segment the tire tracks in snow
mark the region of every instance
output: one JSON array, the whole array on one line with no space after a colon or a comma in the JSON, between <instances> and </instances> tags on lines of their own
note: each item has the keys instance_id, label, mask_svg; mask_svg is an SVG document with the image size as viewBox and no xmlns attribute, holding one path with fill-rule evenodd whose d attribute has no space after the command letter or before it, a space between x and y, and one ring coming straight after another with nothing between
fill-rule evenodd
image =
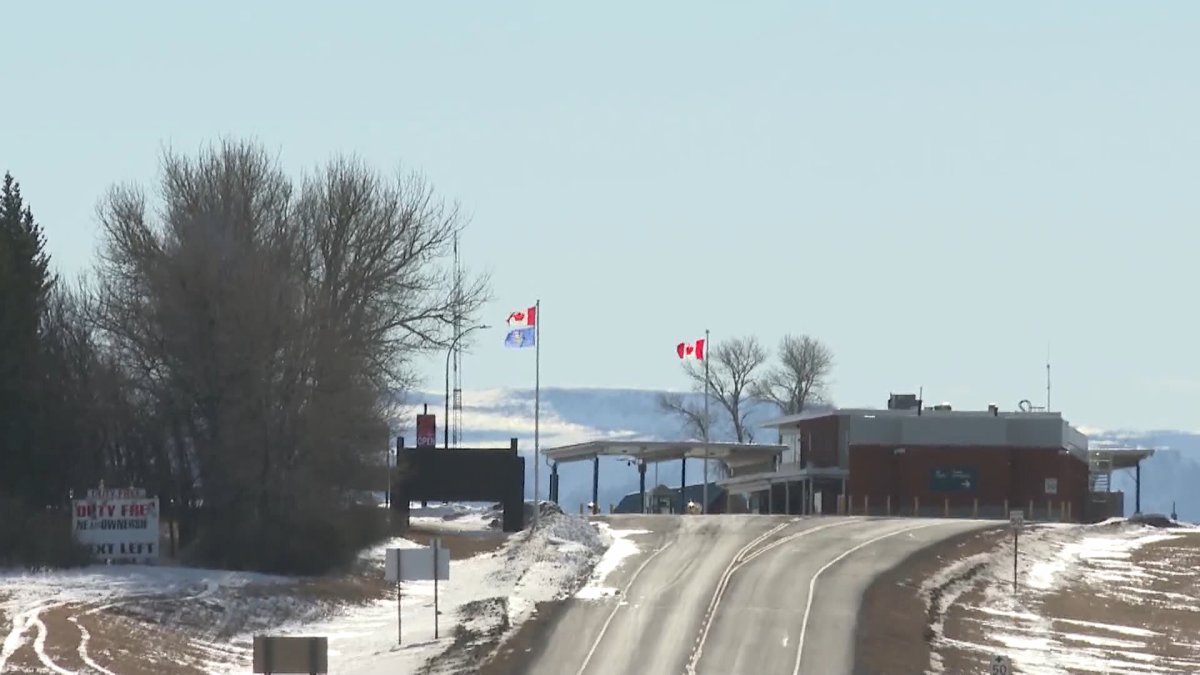
<instances>
[{"instance_id":1,"label":"tire tracks in snow","mask_svg":"<svg viewBox=\"0 0 1200 675\"><path fill-rule=\"evenodd\" d=\"M28 644L42 665L56 673L67 675L75 675L75 671L68 670L61 667L45 652L45 645L49 630L40 617L43 611L51 610L61 607L65 603L45 602L37 602L32 605L14 614L11 620L13 627L5 637L3 645L0 649L0 672L4 671L10 659L23 647ZM26 635L31 628L37 631L32 641L27 640Z\"/></svg>"},{"instance_id":2,"label":"tire tracks in snow","mask_svg":"<svg viewBox=\"0 0 1200 675\"><path fill-rule=\"evenodd\" d=\"M51 637L49 628L41 617L42 613L67 608L68 602L38 601L21 609L12 615L12 627L0 646L0 673L6 672L9 662L20 649L28 644L43 666L53 672L62 675L78 675L78 671L66 669L55 662L45 650L46 641ZM111 608L162 595L160 592L131 595L115 601L98 604L83 604L85 611L75 611L66 615L65 619L75 626L79 632L79 641L75 650L88 672L103 675L118 675L97 662L88 651L92 635L78 619L82 617L96 614ZM208 580L202 590L175 598L180 602L192 601L213 594L219 588L219 584ZM27 636L31 629L36 631L31 642Z\"/></svg>"},{"instance_id":3,"label":"tire tracks in snow","mask_svg":"<svg viewBox=\"0 0 1200 675\"><path fill-rule=\"evenodd\" d=\"M90 634L86 627L79 623L77 616L71 615L66 618L77 627L80 633L80 640L77 650L78 655L86 665L102 675L118 675L102 666L91 658L87 649L90 638Z\"/></svg>"},{"instance_id":4,"label":"tire tracks in snow","mask_svg":"<svg viewBox=\"0 0 1200 675\"><path fill-rule=\"evenodd\" d=\"M79 617L93 615L111 608L129 604L143 599L157 596L161 593L144 593L126 597L119 600L94 606L79 614L68 615L67 619L78 628L80 635L80 641L76 651L85 664L102 675L119 675L102 666L93 660L88 650L91 635L84 625L79 622ZM207 581L203 590L176 598L176 602L184 602L193 601L214 594L219 587L218 583Z\"/></svg>"}]
</instances>

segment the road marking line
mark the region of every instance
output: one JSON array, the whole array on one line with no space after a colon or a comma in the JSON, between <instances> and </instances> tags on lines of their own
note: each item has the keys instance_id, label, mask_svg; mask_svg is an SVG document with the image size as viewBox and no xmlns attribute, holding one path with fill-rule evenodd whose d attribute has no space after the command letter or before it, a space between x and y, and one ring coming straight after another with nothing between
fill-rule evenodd
<instances>
[{"instance_id":1,"label":"road marking line","mask_svg":"<svg viewBox=\"0 0 1200 675\"><path fill-rule=\"evenodd\" d=\"M698 660L700 651L702 652L703 642L706 637L709 620L716 606L719 602L719 598L732 570L747 551L773 535L800 520L796 519L778 525L759 535L739 549L732 558L722 573L703 619L705 627L697 636L691 656L685 670L688 675L695 675L695 664Z\"/></svg>"},{"instance_id":2,"label":"road marking line","mask_svg":"<svg viewBox=\"0 0 1200 675\"><path fill-rule=\"evenodd\" d=\"M810 581L807 600L797 644L797 655L792 675L798 675L800 668L805 641L807 625L811 611L812 603L816 584L820 576L830 567L854 552L871 544L890 537L938 525L943 523L928 523L891 532L871 539L861 543L847 550L820 568L813 576Z\"/></svg>"},{"instance_id":3,"label":"road marking line","mask_svg":"<svg viewBox=\"0 0 1200 675\"><path fill-rule=\"evenodd\" d=\"M792 521L778 525L763 533L743 546L733 557L730 562L723 571L708 607L706 610L706 616L711 614L719 600L720 590L726 582L727 577L731 574L732 570L740 560L747 552L750 549L797 521Z\"/></svg>"},{"instance_id":4,"label":"road marking line","mask_svg":"<svg viewBox=\"0 0 1200 675\"><path fill-rule=\"evenodd\" d=\"M826 529L863 521L853 520L840 521L809 528L783 538L747 555L747 551L787 526L802 521L796 520L773 528L743 547L733 558L720 579L703 621L703 626L686 669L687 675L695 675L697 665L703 653L703 647L709 633L716 610L733 574L746 563L765 552L773 549L785 542Z\"/></svg>"},{"instance_id":5,"label":"road marking line","mask_svg":"<svg viewBox=\"0 0 1200 675\"><path fill-rule=\"evenodd\" d=\"M583 675L607 630L628 595L628 591L646 566L656 557L670 546L674 541L672 540L647 557L635 571L625 586L615 606L603 625L601 629L578 671L578 675Z\"/></svg>"},{"instance_id":6,"label":"road marking line","mask_svg":"<svg viewBox=\"0 0 1200 675\"><path fill-rule=\"evenodd\" d=\"M801 531L787 536L773 542L764 547L753 552L739 563L733 570L735 572L742 567L754 559L797 538L804 536L808 533L818 531L832 527L842 526L855 523L866 522L859 520L843 520L837 522L822 526Z\"/></svg>"}]
</instances>

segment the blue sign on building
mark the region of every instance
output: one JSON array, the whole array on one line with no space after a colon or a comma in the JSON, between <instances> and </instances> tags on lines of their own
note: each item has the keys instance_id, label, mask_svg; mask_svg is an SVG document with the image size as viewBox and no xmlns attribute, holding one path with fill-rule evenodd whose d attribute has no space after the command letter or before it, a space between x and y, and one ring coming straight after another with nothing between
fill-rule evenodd
<instances>
[{"instance_id":1,"label":"blue sign on building","mask_svg":"<svg viewBox=\"0 0 1200 675\"><path fill-rule=\"evenodd\" d=\"M975 490L978 484L978 470L972 467L944 467L931 469L930 488L932 492L970 492Z\"/></svg>"}]
</instances>

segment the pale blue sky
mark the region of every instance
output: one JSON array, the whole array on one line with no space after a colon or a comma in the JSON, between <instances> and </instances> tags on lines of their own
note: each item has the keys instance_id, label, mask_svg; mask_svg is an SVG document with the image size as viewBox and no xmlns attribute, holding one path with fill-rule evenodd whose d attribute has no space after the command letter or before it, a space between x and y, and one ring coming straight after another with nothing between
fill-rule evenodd
<instances>
[{"instance_id":1,"label":"pale blue sky","mask_svg":"<svg viewBox=\"0 0 1200 675\"><path fill-rule=\"evenodd\" d=\"M74 273L90 265L96 240L95 202L113 181L151 182L164 144L190 151L223 135L257 138L298 173L341 151L357 153L380 168L417 167L473 218L463 249L469 264L493 273L496 299L484 320L497 325L467 356L465 388L533 385L533 354L502 349L502 318L540 297L543 303L542 381L547 386L683 387L672 345L686 338L755 334L773 345L785 331L818 335L836 352L835 399L845 405L883 405L889 391L925 390L927 399L971 407L1044 399L1044 358L1050 342L1054 376L1053 405L1078 425L1199 428L1200 370L1194 317L1200 200L1200 2L880 2L641 3L384 2L8 3L3 12L4 102L0 106L0 168L15 172L44 227L60 271ZM429 361L427 387L441 389L444 356Z\"/></svg>"}]
</instances>

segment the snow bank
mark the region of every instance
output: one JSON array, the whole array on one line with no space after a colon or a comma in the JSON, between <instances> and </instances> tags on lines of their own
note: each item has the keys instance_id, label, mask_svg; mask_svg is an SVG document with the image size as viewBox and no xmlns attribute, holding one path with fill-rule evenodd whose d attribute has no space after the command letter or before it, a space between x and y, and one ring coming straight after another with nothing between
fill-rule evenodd
<instances>
[{"instance_id":1,"label":"snow bank","mask_svg":"<svg viewBox=\"0 0 1200 675\"><path fill-rule=\"evenodd\" d=\"M1100 603L1109 600L1138 604L1145 593L1182 596L1167 607L1197 612L1197 598L1164 593L1145 588L1173 564L1170 560L1134 563L1132 553L1149 544L1194 535L1192 530L1154 528L1131 524L1120 518L1085 526L1045 524L1029 527L1019 537L1018 594L1013 595L1013 542L1010 536L991 551L953 561L923 583L921 591L930 611L933 653L929 672L943 672L943 656L937 653L939 647L951 647L986 655L1007 654L1018 672L1036 674L1079 672L1111 672L1144 673L1200 671L1200 660L1165 659L1154 653L1153 640L1164 638L1161 633L1142 627L1048 616L1043 600L1069 589L1083 589ZM943 620L951 605L961 605L961 597L971 590L982 591L982 601L968 608L967 620L980 625L985 643L971 643L946 637ZM1200 643L1194 651L1200 657Z\"/></svg>"},{"instance_id":2,"label":"snow bank","mask_svg":"<svg viewBox=\"0 0 1200 675\"><path fill-rule=\"evenodd\" d=\"M611 539L611 543L595 567L587 583L573 596L578 599L593 600L610 597L616 594L619 590L604 583L610 574L618 568L625 560L639 552L639 547L629 537L639 534L648 534L650 530L613 530L608 523L598 523L602 533Z\"/></svg>"},{"instance_id":3,"label":"snow bank","mask_svg":"<svg viewBox=\"0 0 1200 675\"><path fill-rule=\"evenodd\" d=\"M270 631L273 635L303 634L329 636L330 668L340 673L416 672L436 655L438 668L461 668L467 649L448 650L452 647L495 644L533 614L537 603L567 597L581 584L607 545L607 538L588 522L573 516L554 514L544 517L536 530L514 535L500 550L450 562L450 579L438 583L438 635L434 636L433 582L407 582L402 585L401 612L402 642L397 644L397 602L394 596L317 621L289 622ZM218 659L207 668L210 672L247 673L253 634L241 634L230 640L236 658ZM382 558L383 545L374 551Z\"/></svg>"}]
</instances>

